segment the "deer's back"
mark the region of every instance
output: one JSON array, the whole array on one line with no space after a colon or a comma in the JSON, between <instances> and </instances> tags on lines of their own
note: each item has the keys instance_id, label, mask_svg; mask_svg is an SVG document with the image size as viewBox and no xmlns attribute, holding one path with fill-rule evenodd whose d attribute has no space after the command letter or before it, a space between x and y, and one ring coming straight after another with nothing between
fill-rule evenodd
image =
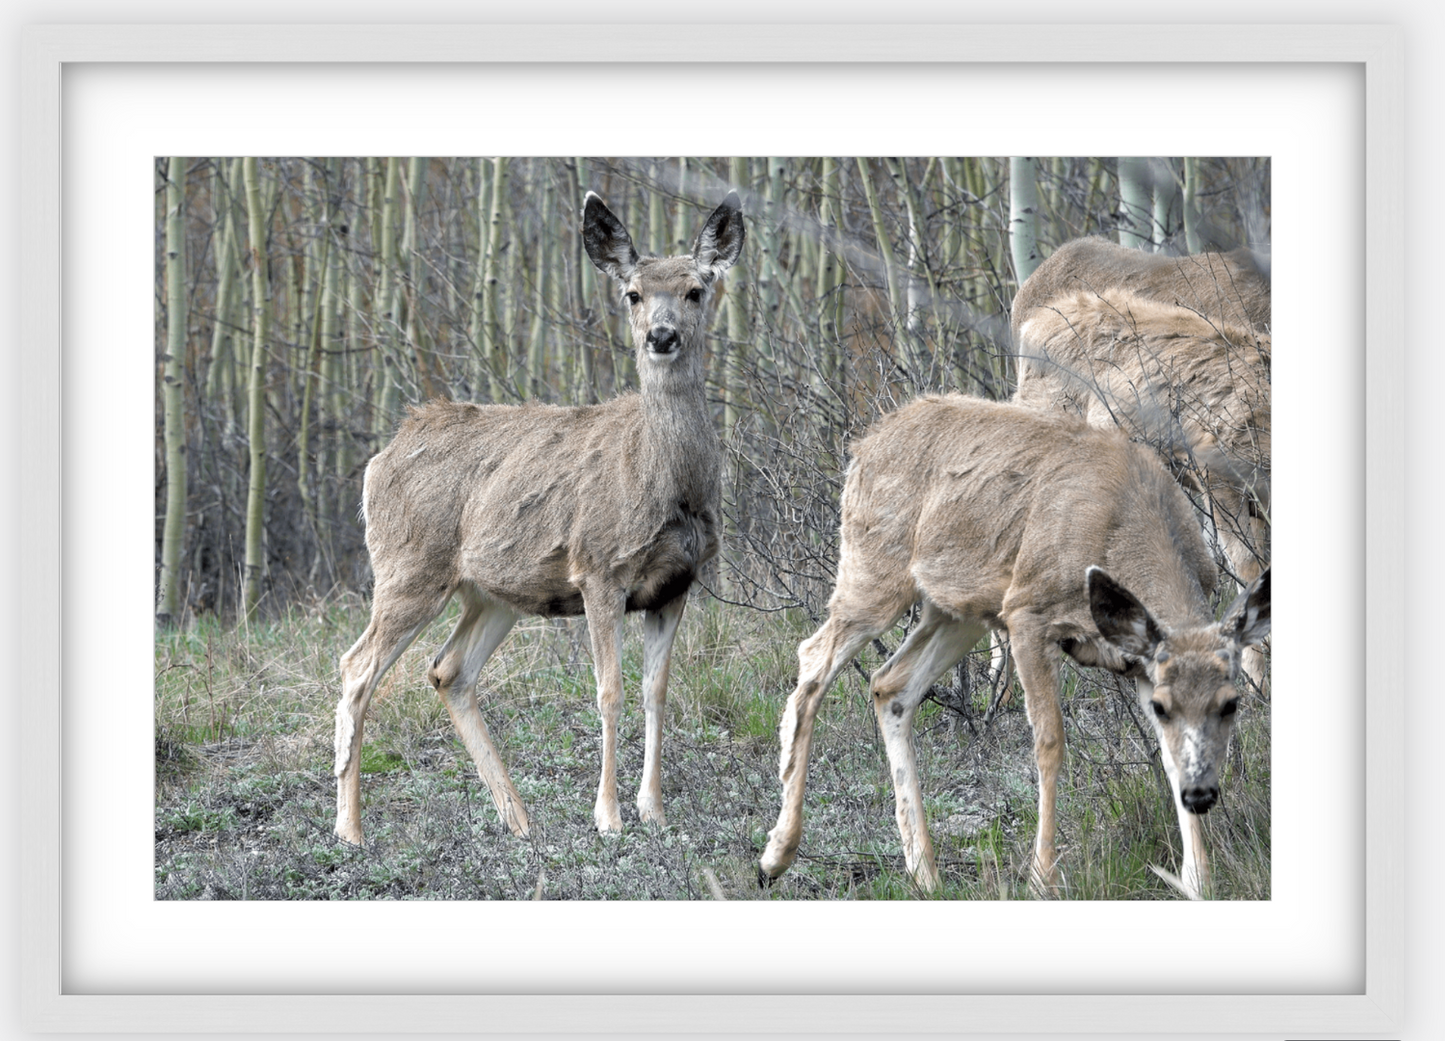
<instances>
[{"instance_id":1,"label":"deer's back","mask_svg":"<svg viewBox=\"0 0 1445 1041\"><path fill-rule=\"evenodd\" d=\"M1191 453L1208 466L1250 473L1249 482L1263 489L1267 486L1271 433L1270 336L1247 327L1201 317L1189 310L1116 288L1098 292L1081 291L1055 298L1049 307L1037 309L1021 326L1019 380L1015 400L1035 407L1060 408L1084 415L1096 426L1122 425L1131 433L1182 457Z\"/></svg>"},{"instance_id":2,"label":"deer's back","mask_svg":"<svg viewBox=\"0 0 1445 1041\"><path fill-rule=\"evenodd\" d=\"M717 458L677 460L673 467L648 466L641 399L632 393L592 407L477 405L439 401L414 409L389 445L368 465L364 494L368 545L378 584L391 575L426 573L439 583L468 581L526 613L561 616L583 613L578 578L604 574L629 590L629 609L649 608L687 588L699 566L716 553ZM710 425L699 440L702 455L717 439ZM699 469L703 479L687 479Z\"/></svg>"},{"instance_id":3,"label":"deer's back","mask_svg":"<svg viewBox=\"0 0 1445 1041\"><path fill-rule=\"evenodd\" d=\"M1082 291L1096 292L1117 288L1197 312L1210 319L1266 330L1271 322L1271 280L1265 267L1251 251L1242 247L1227 253L1205 253L1178 257L1141 252L1096 236L1065 242L1037 268L1018 290L1011 313L1011 325L1015 343L1019 343L1021 326L1039 309L1050 305L1056 298Z\"/></svg>"},{"instance_id":4,"label":"deer's back","mask_svg":"<svg viewBox=\"0 0 1445 1041\"><path fill-rule=\"evenodd\" d=\"M1095 429L1074 416L953 395L923 397L881 420L855 447L843 498L843 555L852 572L877 585L908 585L951 613L995 623L1017 609L1036 611L1061 626L1060 633L1093 631L1083 587L1087 567L1101 565L1146 597L1151 590L1162 617L1197 610L1217 575L1186 498L1155 457L1116 431Z\"/></svg>"}]
</instances>

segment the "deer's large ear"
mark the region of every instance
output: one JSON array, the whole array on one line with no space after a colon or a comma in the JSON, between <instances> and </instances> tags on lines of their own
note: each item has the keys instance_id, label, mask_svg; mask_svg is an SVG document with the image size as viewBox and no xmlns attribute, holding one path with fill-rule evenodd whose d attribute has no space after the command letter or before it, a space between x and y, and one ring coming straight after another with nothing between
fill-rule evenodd
<instances>
[{"instance_id":1,"label":"deer's large ear","mask_svg":"<svg viewBox=\"0 0 1445 1041\"><path fill-rule=\"evenodd\" d=\"M1266 567L1256 579L1243 591L1239 594L1226 613L1223 624L1226 632L1233 630L1234 639L1242 646L1258 646L1269 636L1271 625L1271 569Z\"/></svg>"},{"instance_id":2,"label":"deer's large ear","mask_svg":"<svg viewBox=\"0 0 1445 1041\"><path fill-rule=\"evenodd\" d=\"M693 247L694 260L702 267L710 267L720 275L735 263L741 254L746 234L741 212L741 201L736 191L730 191L724 200L711 214L698 234Z\"/></svg>"},{"instance_id":3,"label":"deer's large ear","mask_svg":"<svg viewBox=\"0 0 1445 1041\"><path fill-rule=\"evenodd\" d=\"M596 193L589 191L585 197L582 230L584 245L589 257L597 268L617 281L625 281L635 268L639 258L628 232L618 219L605 205Z\"/></svg>"},{"instance_id":4,"label":"deer's large ear","mask_svg":"<svg viewBox=\"0 0 1445 1041\"><path fill-rule=\"evenodd\" d=\"M1086 571L1086 585L1092 618L1101 635L1127 654L1143 659L1152 658L1163 637L1163 633L1144 605L1126 589L1095 565Z\"/></svg>"}]
</instances>

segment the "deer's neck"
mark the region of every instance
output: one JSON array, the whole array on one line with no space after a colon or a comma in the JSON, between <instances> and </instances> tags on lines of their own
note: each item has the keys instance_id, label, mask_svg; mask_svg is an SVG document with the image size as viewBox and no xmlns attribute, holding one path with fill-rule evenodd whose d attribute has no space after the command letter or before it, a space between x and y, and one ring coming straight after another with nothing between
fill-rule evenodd
<instances>
[{"instance_id":1,"label":"deer's neck","mask_svg":"<svg viewBox=\"0 0 1445 1041\"><path fill-rule=\"evenodd\" d=\"M659 379L645 384L642 394L643 435L642 439L643 469L654 494L701 503L717 495L719 476L719 445L701 381Z\"/></svg>"}]
</instances>

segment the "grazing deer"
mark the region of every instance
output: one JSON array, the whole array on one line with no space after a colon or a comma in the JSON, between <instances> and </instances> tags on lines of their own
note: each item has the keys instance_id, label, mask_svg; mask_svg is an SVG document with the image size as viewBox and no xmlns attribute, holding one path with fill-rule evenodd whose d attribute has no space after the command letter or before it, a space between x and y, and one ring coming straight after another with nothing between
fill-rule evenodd
<instances>
[{"instance_id":1,"label":"grazing deer","mask_svg":"<svg viewBox=\"0 0 1445 1041\"><path fill-rule=\"evenodd\" d=\"M337 836L361 844L359 760L366 709L381 676L455 594L462 601L462 617L427 671L508 828L526 836L528 817L483 723L473 691L484 663L520 615L587 616L602 723L602 766L593 819L602 833L621 829L616 778L617 728L622 696L621 651L623 614L645 612L642 693L646 729L643 773L637 804L642 821L664 822L660 775L661 726L672 642L695 575L718 551L720 448L704 391L704 342L710 306L745 240L739 197L731 192L703 224L690 256L639 257L626 230L596 194L587 193L581 234L591 261L620 285L635 344L641 391L585 407L475 405L437 401L412 410L390 445L371 460L364 475L363 510L375 584L371 623L340 663L342 690L336 718Z\"/></svg>"},{"instance_id":2,"label":"grazing deer","mask_svg":"<svg viewBox=\"0 0 1445 1041\"><path fill-rule=\"evenodd\" d=\"M1011 314L1020 370L1015 400L1028 405L1060 408L1085 416L1094 426L1122 426L1130 435L1155 445L1185 488L1205 493L1220 546L1241 586L1250 585L1268 556L1271 410L1269 313L1271 285L1248 250L1184 257L1164 257L1122 247L1101 239L1083 239L1063 245L1023 284ZM1264 682L1263 656L1253 647L1245 654L1244 671L1257 686Z\"/></svg>"},{"instance_id":3,"label":"grazing deer","mask_svg":"<svg viewBox=\"0 0 1445 1041\"><path fill-rule=\"evenodd\" d=\"M1265 638L1270 624L1270 586L1266 569L1217 622L1208 603L1218 575L1186 497L1151 452L1114 430L1100 430L1066 414L954 395L923 397L885 417L854 445L842 499L838 574L825 625L799 646L800 678L780 720L782 808L759 865L766 876L777 877L794 861L798 847L810 741L818 705L836 677L865 643L887 630L915 603L923 605L918 622L894 655L872 675L870 689L894 784L897 819L907 868L920 886L931 891L938 881L915 764L911 723L933 680L967 653L990 628L1007 630L1026 701L1039 777L1039 821L1031 872L1035 887L1055 885L1055 801L1064 748L1058 688L1059 652L1135 679L1141 704L1157 732L1183 835L1183 887L1194 897L1204 890L1207 868L1199 817L1213 806L1238 701L1234 685L1242 649Z\"/></svg>"}]
</instances>

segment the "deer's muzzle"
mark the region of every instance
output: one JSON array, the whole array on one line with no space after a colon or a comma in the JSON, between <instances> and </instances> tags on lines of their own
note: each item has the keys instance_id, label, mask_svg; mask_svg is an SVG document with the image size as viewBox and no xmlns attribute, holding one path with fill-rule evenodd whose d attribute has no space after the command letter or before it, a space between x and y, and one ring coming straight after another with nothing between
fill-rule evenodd
<instances>
[{"instance_id":1,"label":"deer's muzzle","mask_svg":"<svg viewBox=\"0 0 1445 1041\"><path fill-rule=\"evenodd\" d=\"M1195 814L1202 815L1208 812L1218 799L1219 791L1217 786L1192 786L1184 788L1181 792L1181 799L1186 809Z\"/></svg>"},{"instance_id":2,"label":"deer's muzzle","mask_svg":"<svg viewBox=\"0 0 1445 1041\"><path fill-rule=\"evenodd\" d=\"M669 354L676 350L679 343L679 338L676 329L669 325L656 325L649 330L646 339L648 350L657 354Z\"/></svg>"}]
</instances>

